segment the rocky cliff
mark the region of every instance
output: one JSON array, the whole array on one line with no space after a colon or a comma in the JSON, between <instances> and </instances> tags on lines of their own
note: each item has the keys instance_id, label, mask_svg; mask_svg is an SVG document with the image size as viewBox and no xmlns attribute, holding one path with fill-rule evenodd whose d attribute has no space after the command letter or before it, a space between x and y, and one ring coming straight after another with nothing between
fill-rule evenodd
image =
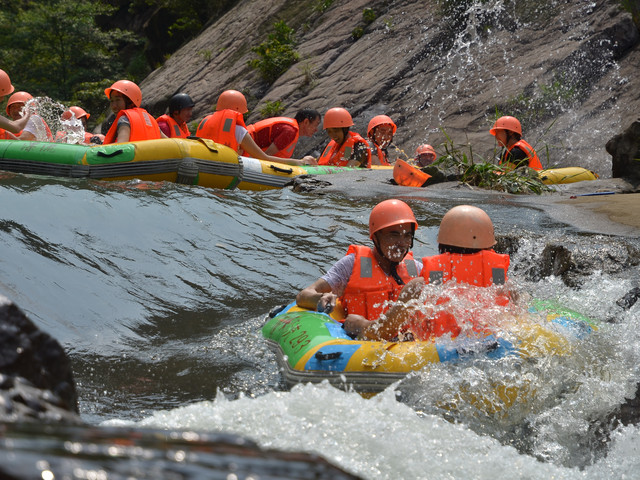
<instances>
[{"instance_id":1,"label":"rocky cliff","mask_svg":"<svg viewBox=\"0 0 640 480\"><path fill-rule=\"evenodd\" d=\"M537 148L545 166L586 166L604 177L611 177L611 158L604 148L608 140L636 119L640 110L640 34L629 13L616 0L490 0L485 2L420 0L273 0L256 2L244 0L203 31L199 37L185 45L141 84L145 106L155 114L163 113L169 97L180 90L188 93L196 100L195 121L210 113L220 92L231 87L246 93L251 111L246 123L261 119L260 111L267 102L281 101L290 117L301 107L315 108L322 113L333 106L345 106L353 115L357 131L366 135L366 125L372 116L385 112L399 125L394 143L411 157L417 145L426 141L442 152L447 136L457 145L471 145L474 154L488 160L496 156L496 145L487 131L498 113L516 115L523 123L524 137ZM269 86L247 62L256 56L250 49L264 41L280 19L295 29L300 60ZM295 156L319 152L328 139L321 130L313 138L300 141ZM365 8L376 13L372 23L363 17Z\"/></svg>"}]
</instances>

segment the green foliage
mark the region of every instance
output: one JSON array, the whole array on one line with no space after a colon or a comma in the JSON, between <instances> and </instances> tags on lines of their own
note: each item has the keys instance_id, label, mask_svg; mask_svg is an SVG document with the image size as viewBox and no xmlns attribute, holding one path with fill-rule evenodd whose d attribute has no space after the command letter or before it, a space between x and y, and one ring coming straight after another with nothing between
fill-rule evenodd
<instances>
[{"instance_id":1,"label":"green foliage","mask_svg":"<svg viewBox=\"0 0 640 480\"><path fill-rule=\"evenodd\" d=\"M456 146L448 135L442 130L447 140L442 146L446 153L432 164L445 169L454 169L459 176L461 182L470 185L492 190L502 191L514 194L530 193L539 194L552 190L540 180L537 172L527 167L521 167L513 170L484 161L481 157L479 162L475 160L471 145Z\"/></svg>"},{"instance_id":2,"label":"green foliage","mask_svg":"<svg viewBox=\"0 0 640 480\"><path fill-rule=\"evenodd\" d=\"M284 21L280 21L273 24L274 32L269 35L267 40L256 47L252 47L252 51L257 54L258 58L249 61L249 66L258 70L265 81L272 83L293 64L299 60L299 55L295 50L296 42L293 29L288 26Z\"/></svg>"},{"instance_id":3,"label":"green foliage","mask_svg":"<svg viewBox=\"0 0 640 480\"><path fill-rule=\"evenodd\" d=\"M282 104L280 100L278 100L271 102L267 101L263 107L261 108L260 113L263 118L267 118L279 116L284 112L285 108Z\"/></svg>"},{"instance_id":4,"label":"green foliage","mask_svg":"<svg viewBox=\"0 0 640 480\"><path fill-rule=\"evenodd\" d=\"M74 98L80 86L89 82L100 82L107 78L120 77L124 72L124 67L119 61L116 48L137 43L132 33L116 29L108 32L101 31L96 24L96 16L113 14L114 8L105 4L82 0L53 0L46 2L20 3L13 11L3 12L0 30L0 44L4 45L0 52L0 62L18 89L28 91L34 95L45 96L64 102Z\"/></svg>"},{"instance_id":5,"label":"green foliage","mask_svg":"<svg viewBox=\"0 0 640 480\"><path fill-rule=\"evenodd\" d=\"M363 11L363 19L367 25L373 22L377 18L376 14L374 10L370 8L365 8Z\"/></svg>"},{"instance_id":6,"label":"green foliage","mask_svg":"<svg viewBox=\"0 0 640 480\"><path fill-rule=\"evenodd\" d=\"M322 13L328 9L332 5L334 0L316 0L316 1L312 8L313 11L318 13Z\"/></svg>"},{"instance_id":7,"label":"green foliage","mask_svg":"<svg viewBox=\"0 0 640 480\"><path fill-rule=\"evenodd\" d=\"M360 38L364 35L364 31L363 27L359 27L361 26L354 28L351 34L351 35L354 40L358 40Z\"/></svg>"}]
</instances>

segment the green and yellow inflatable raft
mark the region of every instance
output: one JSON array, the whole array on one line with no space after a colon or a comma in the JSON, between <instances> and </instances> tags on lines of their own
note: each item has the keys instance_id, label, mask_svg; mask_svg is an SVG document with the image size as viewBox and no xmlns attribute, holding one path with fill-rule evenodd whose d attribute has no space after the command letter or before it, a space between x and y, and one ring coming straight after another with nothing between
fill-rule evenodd
<instances>
[{"instance_id":1,"label":"green and yellow inflatable raft","mask_svg":"<svg viewBox=\"0 0 640 480\"><path fill-rule=\"evenodd\" d=\"M561 168L555 168L543 170L539 172L539 178L543 183L548 185L573 183L583 181L594 180L598 178L598 175L588 169L581 167L565 167Z\"/></svg>"},{"instance_id":2,"label":"green and yellow inflatable raft","mask_svg":"<svg viewBox=\"0 0 640 480\"><path fill-rule=\"evenodd\" d=\"M57 143L0 140L0 170L19 173L115 181L138 179L146 181L164 181L222 189L261 190L281 188L297 176L308 173L301 168L245 157L239 157L234 150L207 139L195 138L172 138L105 145L84 145Z\"/></svg>"},{"instance_id":3,"label":"green and yellow inflatable raft","mask_svg":"<svg viewBox=\"0 0 640 480\"><path fill-rule=\"evenodd\" d=\"M338 388L351 388L367 396L380 392L409 373L421 369L430 364L441 362L459 362L479 356L496 359L508 356L533 357L549 354L561 354L570 351L571 340L586 336L596 327L590 319L578 313L547 302L536 301L532 304L531 313L540 312L547 316L548 327L535 323L520 329L516 342L513 335L492 334L482 338L464 339L437 338L427 341L384 342L378 341L354 340L345 333L341 324L327 314L306 310L291 304L271 316L261 330L269 347L275 354L286 384L290 387L298 383L316 383L326 380Z\"/></svg>"}]
</instances>

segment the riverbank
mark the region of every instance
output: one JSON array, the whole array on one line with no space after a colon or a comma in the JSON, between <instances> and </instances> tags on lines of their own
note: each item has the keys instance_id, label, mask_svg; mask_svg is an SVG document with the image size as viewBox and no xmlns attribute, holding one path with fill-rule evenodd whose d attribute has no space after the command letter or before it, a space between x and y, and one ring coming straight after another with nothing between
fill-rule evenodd
<instances>
[{"instance_id":1,"label":"riverbank","mask_svg":"<svg viewBox=\"0 0 640 480\"><path fill-rule=\"evenodd\" d=\"M391 172L387 170L375 170L371 171L357 171L298 179L295 183L294 190L341 194L358 198L370 198L409 197L429 200L456 197L463 203L496 199L542 210L553 220L564 223L584 232L625 236L640 236L640 193L639 186L619 177L552 186L555 191L541 195L516 195L473 187L455 182L445 182L422 188L397 186L391 183Z\"/></svg>"}]
</instances>

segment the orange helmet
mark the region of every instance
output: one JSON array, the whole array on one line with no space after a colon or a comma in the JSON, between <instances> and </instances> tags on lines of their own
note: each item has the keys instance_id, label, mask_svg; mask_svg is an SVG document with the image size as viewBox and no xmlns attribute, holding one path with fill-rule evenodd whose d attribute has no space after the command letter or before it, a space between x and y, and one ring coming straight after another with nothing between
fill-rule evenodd
<instances>
[{"instance_id":1,"label":"orange helmet","mask_svg":"<svg viewBox=\"0 0 640 480\"><path fill-rule=\"evenodd\" d=\"M234 90L226 90L221 93L217 101L216 107L216 111L230 109L242 114L247 113L248 111L247 102L245 96L241 92Z\"/></svg>"},{"instance_id":2,"label":"orange helmet","mask_svg":"<svg viewBox=\"0 0 640 480\"><path fill-rule=\"evenodd\" d=\"M332 128L338 128L349 127L354 125L352 118L350 114L346 109L340 107L336 107L330 109L325 113L323 121L323 129Z\"/></svg>"},{"instance_id":3,"label":"orange helmet","mask_svg":"<svg viewBox=\"0 0 640 480\"><path fill-rule=\"evenodd\" d=\"M9 98L7 104L6 111L9 116L9 107L13 104L21 103L25 105L27 101L34 99L32 95L28 93L23 91L19 91L12 94Z\"/></svg>"},{"instance_id":4,"label":"orange helmet","mask_svg":"<svg viewBox=\"0 0 640 480\"><path fill-rule=\"evenodd\" d=\"M386 115L377 115L371 119L368 125L367 134L370 138L372 134L372 130L376 127L380 125L390 125L393 131L392 134L396 134L397 126L390 117Z\"/></svg>"},{"instance_id":5,"label":"orange helmet","mask_svg":"<svg viewBox=\"0 0 640 480\"><path fill-rule=\"evenodd\" d=\"M504 116L497 119L493 126L490 130L491 135L495 136L498 130L502 129L512 131L517 133L521 135L522 131L521 125L518 119L514 117L510 116Z\"/></svg>"},{"instance_id":6,"label":"orange helmet","mask_svg":"<svg viewBox=\"0 0 640 480\"><path fill-rule=\"evenodd\" d=\"M380 230L390 226L408 223L412 223L414 231L419 227L412 210L405 202L395 199L390 199L381 202L372 209L369 219L369 226L370 238L373 239L374 234Z\"/></svg>"},{"instance_id":7,"label":"orange helmet","mask_svg":"<svg viewBox=\"0 0 640 480\"><path fill-rule=\"evenodd\" d=\"M464 248L481 249L492 248L496 243L493 224L488 214L481 209L477 207L466 205L461 205L453 208L448 211L443 218L440 225L437 240L439 244L447 245Z\"/></svg>"},{"instance_id":8,"label":"orange helmet","mask_svg":"<svg viewBox=\"0 0 640 480\"><path fill-rule=\"evenodd\" d=\"M72 106L68 109L74 114L76 118L80 119L85 116L87 120L91 116L85 110L80 107L76 106Z\"/></svg>"},{"instance_id":9,"label":"orange helmet","mask_svg":"<svg viewBox=\"0 0 640 480\"><path fill-rule=\"evenodd\" d=\"M142 94L140 89L135 83L128 80L120 80L115 82L112 86L108 88L104 91L107 97L110 99L110 95L112 91L116 91L120 93L130 99L136 107L140 107L142 99Z\"/></svg>"},{"instance_id":10,"label":"orange helmet","mask_svg":"<svg viewBox=\"0 0 640 480\"><path fill-rule=\"evenodd\" d=\"M14 88L7 73L3 70L0 69L0 97L10 94L14 91Z\"/></svg>"}]
</instances>

